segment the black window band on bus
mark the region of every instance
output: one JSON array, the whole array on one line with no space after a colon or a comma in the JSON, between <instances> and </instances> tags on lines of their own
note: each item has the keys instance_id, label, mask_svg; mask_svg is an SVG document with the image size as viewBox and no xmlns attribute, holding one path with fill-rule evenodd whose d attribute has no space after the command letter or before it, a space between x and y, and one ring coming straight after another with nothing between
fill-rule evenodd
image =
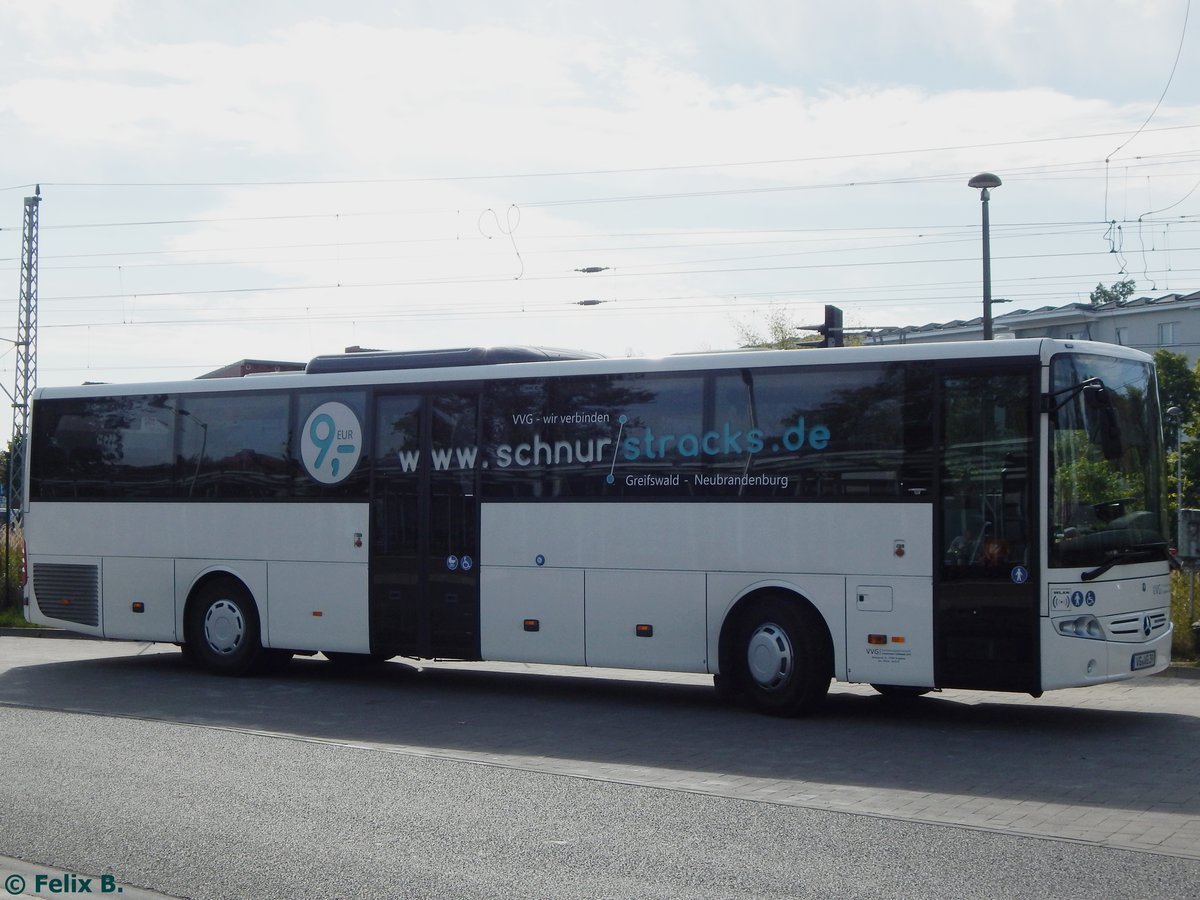
<instances>
[{"instance_id":1,"label":"black window band on bus","mask_svg":"<svg viewBox=\"0 0 1200 900\"><path fill-rule=\"evenodd\" d=\"M822 368L733 370L677 374L622 374L494 383L485 391L483 492L487 499L661 498L690 499L929 499L932 451L932 377L926 365L890 364Z\"/></svg>"},{"instance_id":2,"label":"black window band on bus","mask_svg":"<svg viewBox=\"0 0 1200 900\"><path fill-rule=\"evenodd\" d=\"M429 465L466 465L479 476L483 499L928 500L932 479L932 371L928 363L893 363L836 366L496 379L479 386L482 429L462 446L443 446L435 433ZM351 470L329 484L314 479L301 460L302 429L317 406L334 401L364 428L393 427L371 419L372 388L242 391L225 394L153 394L98 398L42 399L35 404L30 500L208 500L367 499L373 471L396 478L386 435L363 435Z\"/></svg>"},{"instance_id":3,"label":"black window band on bus","mask_svg":"<svg viewBox=\"0 0 1200 900\"><path fill-rule=\"evenodd\" d=\"M172 398L164 394L120 397L43 400L36 402L32 435L30 500L167 499L174 493L176 419L179 413Z\"/></svg>"},{"instance_id":4,"label":"black window band on bus","mask_svg":"<svg viewBox=\"0 0 1200 900\"><path fill-rule=\"evenodd\" d=\"M295 497L312 498L345 497L366 499L370 468L364 463L334 486L323 485L306 476L296 454L294 420L331 395L351 404L361 414L366 408L366 392L350 390L335 393L270 391L232 394L140 395L100 398L44 399L36 403L32 438L30 499L34 501L107 500L163 501L168 500L283 500Z\"/></svg>"}]
</instances>

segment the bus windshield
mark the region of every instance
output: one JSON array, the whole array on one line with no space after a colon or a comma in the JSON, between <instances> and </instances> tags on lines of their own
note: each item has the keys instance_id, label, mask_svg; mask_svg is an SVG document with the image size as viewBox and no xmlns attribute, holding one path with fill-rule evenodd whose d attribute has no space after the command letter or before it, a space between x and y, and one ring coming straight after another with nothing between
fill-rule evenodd
<instances>
[{"instance_id":1,"label":"bus windshield","mask_svg":"<svg viewBox=\"0 0 1200 900\"><path fill-rule=\"evenodd\" d=\"M1050 566L1077 566L1100 567L1163 559L1166 548L1165 479L1161 424L1153 366L1135 361L1082 354L1061 354L1052 359L1050 394Z\"/></svg>"}]
</instances>

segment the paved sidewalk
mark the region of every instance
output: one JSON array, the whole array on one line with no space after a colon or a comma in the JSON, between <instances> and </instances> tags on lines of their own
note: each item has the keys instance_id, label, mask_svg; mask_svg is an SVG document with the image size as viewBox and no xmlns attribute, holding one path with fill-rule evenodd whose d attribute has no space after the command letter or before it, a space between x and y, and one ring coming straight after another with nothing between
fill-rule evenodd
<instances>
[{"instance_id":1,"label":"paved sidewalk","mask_svg":"<svg viewBox=\"0 0 1200 900\"><path fill-rule=\"evenodd\" d=\"M722 770L719 755L698 749L689 758L695 768L481 753L455 755L490 764L775 803L1065 840L1200 859L1200 680L1186 677L1149 679L1034 697L966 691L949 691L912 702L891 705L867 686L834 684L824 715L789 724L800 731L778 752L798 751L798 758ZM753 741L738 742L748 754L761 754L764 748ZM437 668L460 669L462 664L431 664ZM489 670L512 671L503 665L489 664Z\"/></svg>"},{"instance_id":2,"label":"paved sidewalk","mask_svg":"<svg viewBox=\"0 0 1200 900\"><path fill-rule=\"evenodd\" d=\"M1072 841L1200 859L1200 679L1161 677L1047 694L1041 698L957 690L897 704L864 686L834 684L825 712L811 719L774 720L719 703L707 677L513 664L389 663L372 675L343 675L321 660L298 660L278 678L222 679L194 671L172 645L0 637L0 706L27 706L171 721L393 752L796 806Z\"/></svg>"}]
</instances>

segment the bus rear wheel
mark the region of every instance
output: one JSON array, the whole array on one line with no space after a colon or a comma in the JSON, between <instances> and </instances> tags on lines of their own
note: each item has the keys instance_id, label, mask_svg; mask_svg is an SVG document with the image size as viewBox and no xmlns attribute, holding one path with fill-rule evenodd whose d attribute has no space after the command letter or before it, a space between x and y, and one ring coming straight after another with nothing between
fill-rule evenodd
<instances>
[{"instance_id":1,"label":"bus rear wheel","mask_svg":"<svg viewBox=\"0 0 1200 900\"><path fill-rule=\"evenodd\" d=\"M824 702L832 676L832 647L823 620L811 607L771 594L757 599L739 616L733 635L733 678L740 694L754 709L770 715L795 716L813 712Z\"/></svg>"},{"instance_id":2,"label":"bus rear wheel","mask_svg":"<svg viewBox=\"0 0 1200 900\"><path fill-rule=\"evenodd\" d=\"M248 590L237 579L221 578L207 583L189 605L186 624L186 637L191 650L189 655L202 667L213 673L233 676L249 674L255 671L265 655L259 637L259 621L254 601Z\"/></svg>"}]
</instances>

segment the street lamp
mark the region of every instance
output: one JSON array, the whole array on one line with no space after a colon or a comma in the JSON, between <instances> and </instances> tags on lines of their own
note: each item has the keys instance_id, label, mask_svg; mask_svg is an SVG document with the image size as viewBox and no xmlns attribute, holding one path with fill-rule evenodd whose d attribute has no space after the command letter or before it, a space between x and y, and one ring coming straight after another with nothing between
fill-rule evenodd
<instances>
[{"instance_id":1,"label":"street lamp","mask_svg":"<svg viewBox=\"0 0 1200 900\"><path fill-rule=\"evenodd\" d=\"M983 172L970 179L967 186L981 190L982 218L983 301L983 340L993 340L990 259L989 216L989 191L1001 185L1001 179L992 173Z\"/></svg>"}]
</instances>

